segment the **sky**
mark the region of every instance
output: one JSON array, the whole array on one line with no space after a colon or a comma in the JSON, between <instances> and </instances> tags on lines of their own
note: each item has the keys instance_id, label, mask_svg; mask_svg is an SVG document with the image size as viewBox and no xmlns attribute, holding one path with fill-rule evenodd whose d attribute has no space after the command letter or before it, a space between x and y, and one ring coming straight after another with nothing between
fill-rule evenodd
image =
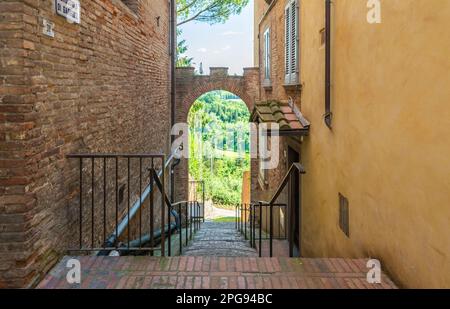
<instances>
[{"instance_id":1,"label":"sky","mask_svg":"<svg viewBox=\"0 0 450 309\"><path fill-rule=\"evenodd\" d=\"M190 22L180 27L183 32L181 38L186 40L188 48L186 55L193 58L194 66L198 69L201 63L203 63L204 74L209 74L209 67L229 67L229 75L243 75L243 67L253 67L253 0L250 0L249 4L245 7L240 15L232 16L228 21L223 24L210 25L206 23Z\"/></svg>"}]
</instances>

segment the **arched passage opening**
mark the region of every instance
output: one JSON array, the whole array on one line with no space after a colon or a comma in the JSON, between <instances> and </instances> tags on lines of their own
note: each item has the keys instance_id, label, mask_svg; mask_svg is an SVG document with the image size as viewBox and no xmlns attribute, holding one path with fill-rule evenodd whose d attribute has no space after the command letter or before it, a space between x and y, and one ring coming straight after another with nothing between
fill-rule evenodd
<instances>
[{"instance_id":1,"label":"arched passage opening","mask_svg":"<svg viewBox=\"0 0 450 309\"><path fill-rule=\"evenodd\" d=\"M189 149L190 153L188 162L189 200L199 200L205 198L205 219L222 220L231 220L234 215L234 207L246 199L249 192L243 192L243 187L247 188L245 181L250 182L250 112L245 102L236 94L222 90L214 90L203 94L196 99L189 110L188 116L189 132Z\"/></svg>"}]
</instances>

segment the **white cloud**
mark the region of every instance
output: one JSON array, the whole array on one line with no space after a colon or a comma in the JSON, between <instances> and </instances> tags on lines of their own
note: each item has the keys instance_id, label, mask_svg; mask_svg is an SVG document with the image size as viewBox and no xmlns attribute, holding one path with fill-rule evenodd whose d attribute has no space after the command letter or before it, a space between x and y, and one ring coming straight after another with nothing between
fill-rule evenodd
<instances>
[{"instance_id":1,"label":"white cloud","mask_svg":"<svg viewBox=\"0 0 450 309\"><path fill-rule=\"evenodd\" d=\"M202 53L206 53L208 50L205 48L199 48L197 51Z\"/></svg>"},{"instance_id":2,"label":"white cloud","mask_svg":"<svg viewBox=\"0 0 450 309\"><path fill-rule=\"evenodd\" d=\"M224 51L227 51L231 49L231 46L229 45L227 45L221 49Z\"/></svg>"}]
</instances>

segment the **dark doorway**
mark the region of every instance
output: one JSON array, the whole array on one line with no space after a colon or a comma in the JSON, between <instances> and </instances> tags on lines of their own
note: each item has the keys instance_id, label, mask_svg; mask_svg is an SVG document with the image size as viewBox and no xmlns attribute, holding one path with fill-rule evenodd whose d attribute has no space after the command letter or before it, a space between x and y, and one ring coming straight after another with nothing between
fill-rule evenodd
<instances>
[{"instance_id":1,"label":"dark doorway","mask_svg":"<svg viewBox=\"0 0 450 309\"><path fill-rule=\"evenodd\" d=\"M300 228L301 230L300 221L301 212L300 206L301 186L300 181L300 177L298 173L294 173L291 178L289 189L289 229L290 257L301 257L300 244ZM297 151L290 147L289 146L288 153L288 169L295 163L300 163L300 155Z\"/></svg>"}]
</instances>

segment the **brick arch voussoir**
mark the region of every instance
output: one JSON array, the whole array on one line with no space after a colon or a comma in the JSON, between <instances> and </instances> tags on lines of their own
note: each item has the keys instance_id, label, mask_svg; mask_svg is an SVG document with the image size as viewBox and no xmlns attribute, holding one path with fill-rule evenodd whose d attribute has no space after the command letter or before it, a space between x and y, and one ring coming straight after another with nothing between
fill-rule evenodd
<instances>
[{"instance_id":1,"label":"brick arch voussoir","mask_svg":"<svg viewBox=\"0 0 450 309\"><path fill-rule=\"evenodd\" d=\"M251 98L245 89L243 80L239 80L234 78L227 78L229 79L213 80L197 79L192 81L192 82L189 86L190 89L184 96L181 100L183 105L183 120L187 121L188 116L190 109L197 99L204 94L212 91L219 90L224 90L233 93L241 98L249 109L251 111L253 105L251 101Z\"/></svg>"}]
</instances>

